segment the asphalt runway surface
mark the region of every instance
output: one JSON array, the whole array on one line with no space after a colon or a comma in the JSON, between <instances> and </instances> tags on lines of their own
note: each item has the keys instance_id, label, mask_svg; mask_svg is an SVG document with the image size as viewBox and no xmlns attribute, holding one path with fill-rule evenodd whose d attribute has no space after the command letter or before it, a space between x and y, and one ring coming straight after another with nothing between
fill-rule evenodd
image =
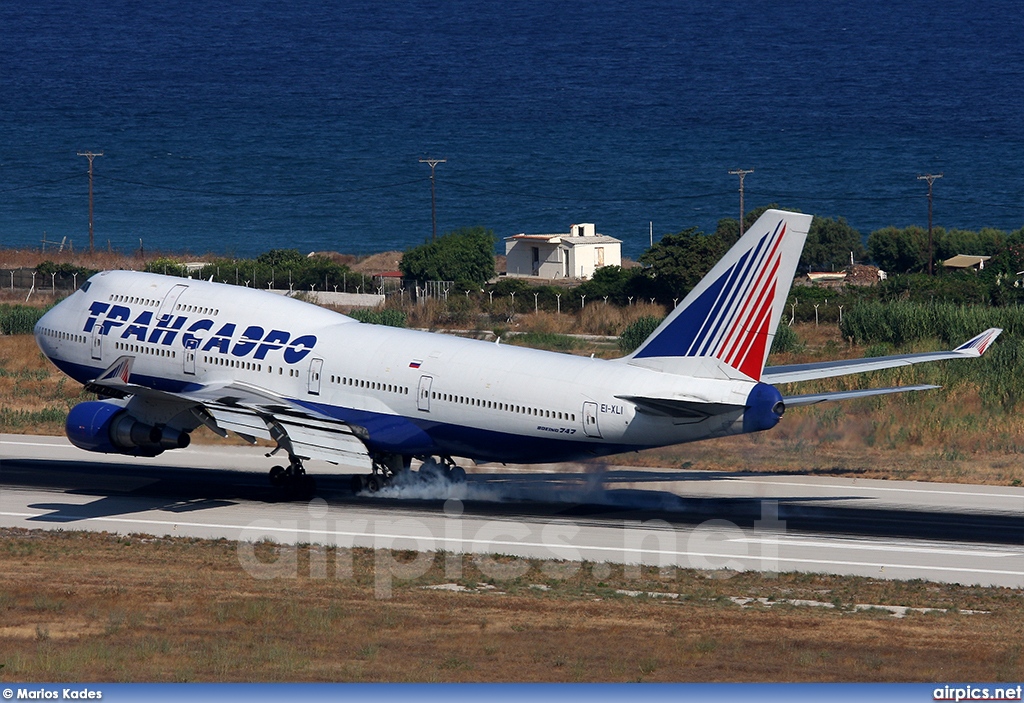
<instances>
[{"instance_id":1,"label":"asphalt runway surface","mask_svg":"<svg viewBox=\"0 0 1024 703\"><path fill-rule=\"evenodd\" d=\"M218 538L248 542L269 538L281 544L314 544L470 554L483 561L492 553L539 560L556 573L562 562L588 561L599 576L604 564L641 564L712 570L798 571L1023 588L1024 584L1024 488L872 480L799 475L749 474L610 466L471 466L466 483L453 485L413 474L406 483L372 495L353 492L351 470L318 462L305 464L318 482L314 500L290 500L269 484L266 473L275 462L256 447L196 446L150 459L87 453L74 448L64 438L0 435L0 526Z\"/></svg>"}]
</instances>

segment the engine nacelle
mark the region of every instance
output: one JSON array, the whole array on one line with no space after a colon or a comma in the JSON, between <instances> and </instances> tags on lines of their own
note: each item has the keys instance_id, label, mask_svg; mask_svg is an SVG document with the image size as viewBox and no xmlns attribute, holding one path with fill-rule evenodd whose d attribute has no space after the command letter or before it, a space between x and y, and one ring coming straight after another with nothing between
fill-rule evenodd
<instances>
[{"instance_id":1,"label":"engine nacelle","mask_svg":"<svg viewBox=\"0 0 1024 703\"><path fill-rule=\"evenodd\" d=\"M155 456L167 449L184 448L190 444L190 434L165 426L153 426L141 422L129 414L125 407L115 402L107 401L91 401L78 404L70 410L66 423L66 435L75 446L88 451L107 453L116 453L140 456Z\"/></svg>"}]
</instances>

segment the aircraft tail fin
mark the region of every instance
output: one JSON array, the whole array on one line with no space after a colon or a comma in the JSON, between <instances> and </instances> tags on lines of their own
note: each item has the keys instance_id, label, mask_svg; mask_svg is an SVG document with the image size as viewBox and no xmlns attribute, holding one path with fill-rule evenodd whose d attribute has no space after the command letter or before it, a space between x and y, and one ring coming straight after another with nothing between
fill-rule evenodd
<instances>
[{"instance_id":1,"label":"aircraft tail fin","mask_svg":"<svg viewBox=\"0 0 1024 703\"><path fill-rule=\"evenodd\" d=\"M778 326L812 218L808 215L779 210L768 210L759 218L642 345L625 359L629 363L673 373L687 373L704 377L745 378L759 381Z\"/></svg>"}]
</instances>

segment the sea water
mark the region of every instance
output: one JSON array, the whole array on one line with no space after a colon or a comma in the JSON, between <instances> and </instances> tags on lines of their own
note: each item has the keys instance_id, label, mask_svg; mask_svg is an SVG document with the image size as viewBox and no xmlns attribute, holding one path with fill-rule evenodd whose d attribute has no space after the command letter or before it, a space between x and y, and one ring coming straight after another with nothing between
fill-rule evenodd
<instances>
[{"instance_id":1,"label":"sea water","mask_svg":"<svg viewBox=\"0 0 1024 703\"><path fill-rule=\"evenodd\" d=\"M744 180L746 209L773 203L827 217L844 217L864 235L883 226L927 223L927 185L918 176L942 173L934 185L934 222L945 227L1018 229L1024 222L1024 13L1010 1L891 2L608 0L506 0L285 2L55 0L0 5L0 247L27 247L68 238L77 250L88 246L88 159L78 153L94 152L95 246L248 256L279 247L364 253L416 246L432 234L430 167L420 159L446 159L435 167L437 231L482 224L497 234L566 232L572 223L595 222L599 232L623 239L625 255L636 257L654 237L692 227L712 232L719 219L739 215L739 180L729 170L754 169Z\"/></svg>"}]
</instances>

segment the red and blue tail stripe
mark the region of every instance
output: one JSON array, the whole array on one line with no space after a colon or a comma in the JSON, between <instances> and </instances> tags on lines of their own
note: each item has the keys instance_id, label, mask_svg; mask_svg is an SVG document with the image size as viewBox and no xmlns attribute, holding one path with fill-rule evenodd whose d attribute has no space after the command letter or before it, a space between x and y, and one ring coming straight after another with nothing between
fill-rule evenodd
<instances>
[{"instance_id":1,"label":"red and blue tail stripe","mask_svg":"<svg viewBox=\"0 0 1024 703\"><path fill-rule=\"evenodd\" d=\"M632 355L633 359L664 357L713 357L753 379L759 380L792 278L810 217L769 210L695 288L654 334ZM803 218L799 223L803 232L792 233L795 218ZM784 246L788 236L795 246Z\"/></svg>"},{"instance_id":2,"label":"red and blue tail stripe","mask_svg":"<svg viewBox=\"0 0 1024 703\"><path fill-rule=\"evenodd\" d=\"M955 351L962 352L973 352L980 356L983 354L1002 331L1000 328L991 328L975 337L956 348Z\"/></svg>"}]
</instances>

